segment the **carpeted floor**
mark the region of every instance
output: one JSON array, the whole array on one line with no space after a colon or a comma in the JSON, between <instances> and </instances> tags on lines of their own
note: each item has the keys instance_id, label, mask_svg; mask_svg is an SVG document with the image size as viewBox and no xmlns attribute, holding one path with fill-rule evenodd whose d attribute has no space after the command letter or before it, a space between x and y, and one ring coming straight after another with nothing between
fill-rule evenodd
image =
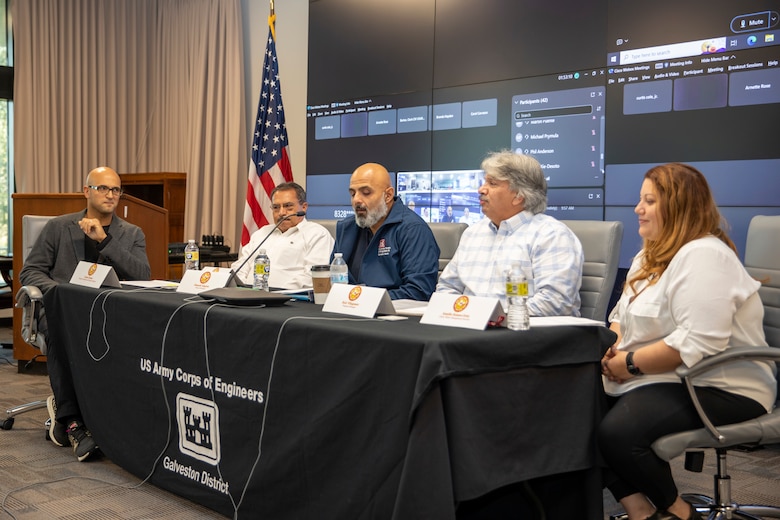
<instances>
[{"instance_id":1,"label":"carpeted floor","mask_svg":"<svg viewBox=\"0 0 780 520\"><path fill-rule=\"evenodd\" d=\"M728 472L731 477L732 499L739 504L760 504L780 507L780 445L774 445L753 452L742 452L733 450L728 453ZM703 473L688 472L683 469L683 456L672 461L672 468L678 488L682 493L700 494L713 497L713 476L716 471L715 451L706 451ZM604 497L605 519L609 516L623 511L606 491Z\"/></svg>"},{"instance_id":2,"label":"carpeted floor","mask_svg":"<svg viewBox=\"0 0 780 520\"><path fill-rule=\"evenodd\" d=\"M45 440L44 423L48 415L45 408L17 416L11 430L0 431L0 519L38 520L53 519L80 520L147 519L178 519L185 520L226 518L221 515L149 484L140 485L140 479L120 468L103 456L83 463L77 461L70 448L63 448ZM47 376L19 374L11 349L3 348L0 352L0 411L5 420L5 410L11 406L44 399L50 392ZM9 329L0 321L0 343L10 342ZM136 422L142 426L143 420Z\"/></svg>"},{"instance_id":3,"label":"carpeted floor","mask_svg":"<svg viewBox=\"0 0 780 520\"><path fill-rule=\"evenodd\" d=\"M75 520L150 519L215 519L223 516L148 484L139 485L141 481L103 457L83 463L77 462L70 448L61 448L45 440L43 424L49 414L44 409L17 416L13 429L0 432L0 519L13 518L24 520L60 519ZM732 477L732 495L739 503L758 503L780 506L780 444L769 448L747 453L729 452L729 471ZM50 392L47 377L38 375L19 374L11 349L3 348L0 352L0 410L3 414L8 407L45 398ZM715 468L714 453L706 453L704 473L692 473L682 470L682 458L674 461L673 468L679 488L685 492L712 495L712 478ZM11 343L9 321L0 316L0 343ZM609 494L604 493L605 518L621 511Z\"/></svg>"}]
</instances>

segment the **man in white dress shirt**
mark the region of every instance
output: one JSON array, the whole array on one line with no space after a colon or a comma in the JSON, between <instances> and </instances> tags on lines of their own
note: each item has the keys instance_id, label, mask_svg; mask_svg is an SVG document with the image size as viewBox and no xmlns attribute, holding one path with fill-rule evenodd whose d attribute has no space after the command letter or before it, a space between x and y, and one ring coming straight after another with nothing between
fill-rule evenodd
<instances>
[{"instance_id":1,"label":"man in white dress shirt","mask_svg":"<svg viewBox=\"0 0 780 520\"><path fill-rule=\"evenodd\" d=\"M236 269L252 254L259 243L266 238L261 248L266 250L270 260L269 288L300 289L312 287L311 265L328 264L334 241L333 237L325 227L309 221L304 217L291 216L282 222L277 229L273 229L283 218L301 211L305 212L308 206L304 189L296 183L288 182L276 186L271 194L274 223L264 226L252 234L248 243L242 247L239 257L230 267ZM251 285L253 280L254 261L250 258L236 275L244 283Z\"/></svg>"}]
</instances>

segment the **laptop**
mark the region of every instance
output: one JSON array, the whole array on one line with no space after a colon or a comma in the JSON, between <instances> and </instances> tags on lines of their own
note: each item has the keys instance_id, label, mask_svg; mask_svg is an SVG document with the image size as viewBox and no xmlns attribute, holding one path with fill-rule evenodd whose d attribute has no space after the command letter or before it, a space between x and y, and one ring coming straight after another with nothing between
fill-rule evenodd
<instances>
[{"instance_id":1,"label":"laptop","mask_svg":"<svg viewBox=\"0 0 780 520\"><path fill-rule=\"evenodd\" d=\"M199 297L209 300L215 300L218 302L233 305L262 305L275 306L282 305L291 300L289 295L273 293L267 291L250 289L238 287L225 287L207 290L197 293Z\"/></svg>"}]
</instances>

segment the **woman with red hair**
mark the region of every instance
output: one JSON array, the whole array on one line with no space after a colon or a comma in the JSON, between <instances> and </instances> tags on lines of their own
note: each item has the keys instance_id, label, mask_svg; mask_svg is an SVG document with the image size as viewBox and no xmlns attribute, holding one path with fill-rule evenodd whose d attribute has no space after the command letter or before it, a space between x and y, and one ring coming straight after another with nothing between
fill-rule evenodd
<instances>
[{"instance_id":1,"label":"woman with red hair","mask_svg":"<svg viewBox=\"0 0 780 520\"><path fill-rule=\"evenodd\" d=\"M690 165L674 163L653 167L645 174L636 210L643 247L632 262L621 297L610 316L611 328L619 337L602 360L603 384L611 406L599 428L599 445L607 465L605 484L624 508L630 520L682 520L702 518L691 505L680 498L669 464L655 455L650 445L663 435L703 427L687 392L674 370L682 364L690 367L709 356L736 346L767 346L763 330L763 306L758 294L760 283L751 277L741 264L704 176ZM771 411L776 397L775 365L769 363L743 360L703 374L694 380L694 386L706 413L716 425L745 421Z\"/></svg>"}]
</instances>

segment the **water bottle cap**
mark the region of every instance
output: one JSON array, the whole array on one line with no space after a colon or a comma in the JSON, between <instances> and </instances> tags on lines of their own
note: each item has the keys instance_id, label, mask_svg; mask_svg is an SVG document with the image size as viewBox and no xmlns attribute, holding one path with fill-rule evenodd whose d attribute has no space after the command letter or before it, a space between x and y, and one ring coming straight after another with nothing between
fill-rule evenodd
<instances>
[{"instance_id":1,"label":"water bottle cap","mask_svg":"<svg viewBox=\"0 0 780 520\"><path fill-rule=\"evenodd\" d=\"M343 257L343 254L341 253L336 253L335 252L334 257Z\"/></svg>"},{"instance_id":2,"label":"water bottle cap","mask_svg":"<svg viewBox=\"0 0 780 520\"><path fill-rule=\"evenodd\" d=\"M189 239L188 242L190 244L194 244L195 242L195 240L193 239Z\"/></svg>"}]
</instances>

